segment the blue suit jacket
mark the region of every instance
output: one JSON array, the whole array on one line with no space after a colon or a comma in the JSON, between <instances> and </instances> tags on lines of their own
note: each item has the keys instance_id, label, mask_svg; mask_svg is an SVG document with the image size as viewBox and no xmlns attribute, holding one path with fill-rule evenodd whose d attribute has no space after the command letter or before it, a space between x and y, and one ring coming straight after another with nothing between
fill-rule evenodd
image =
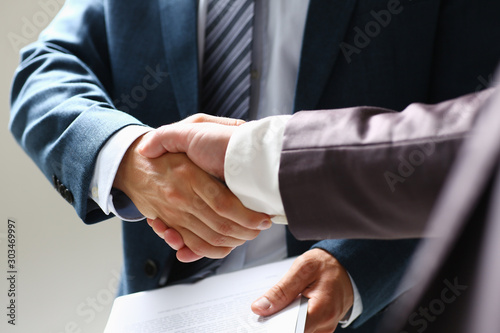
<instances>
[{"instance_id":1,"label":"blue suit jacket","mask_svg":"<svg viewBox=\"0 0 500 333\"><path fill-rule=\"evenodd\" d=\"M35 43L22 50L22 61L13 82L11 131L22 146L66 200L72 204L80 217L89 224L108 218L87 195L97 155L107 139L122 128L132 124L143 124L155 127L176 121L199 111L199 98L196 30L197 22L197 4L195 0L68 0L61 12ZM455 1L421 0L333 0L329 1L311 0L305 31L293 111L372 105L398 110L413 102L437 102L485 87L483 83L493 71L500 54L499 40L500 26L496 18L500 5L496 0ZM393 293L416 244L415 240L389 241L325 240L314 245L330 252L345 266L356 282L363 300L364 312L355 325L361 324L393 300ZM174 252L144 223L123 223L125 265L121 293L129 293L158 287L162 274L174 259ZM301 253L310 247L311 243L300 243L288 235L290 255Z\"/></svg>"}]
</instances>

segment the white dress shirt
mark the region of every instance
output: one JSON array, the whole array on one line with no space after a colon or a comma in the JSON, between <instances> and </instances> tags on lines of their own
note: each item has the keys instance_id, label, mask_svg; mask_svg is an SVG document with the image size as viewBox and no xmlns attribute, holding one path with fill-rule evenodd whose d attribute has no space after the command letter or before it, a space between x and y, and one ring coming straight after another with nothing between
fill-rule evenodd
<instances>
[{"instance_id":1,"label":"white dress shirt","mask_svg":"<svg viewBox=\"0 0 500 333\"><path fill-rule=\"evenodd\" d=\"M252 51L253 71L250 118L257 119L274 115L291 115L303 33L309 0L274 0L272 1L257 1L255 9L254 34L255 41ZM274 222L286 221L278 186L278 171L284 125L288 116L283 116L255 122L251 122L242 126L231 139L226 158L226 181L229 187L247 207L275 215ZM137 138L152 129L144 126L128 126L118 132L108 140L99 153L89 191L89 195L101 208L107 214L111 213L126 221L137 221L145 218L127 197L120 193L112 193L112 184L122 158L128 148ZM272 228L264 231L256 238L235 249L225 259L217 273L227 272L284 259L287 255L285 229L284 225L274 224ZM198 29L199 59L201 69L204 39L207 0L199 0ZM355 298L350 317L342 324L343 328L348 325L362 313L362 302L355 284L351 277ZM241 172L229 165L246 151L253 151L260 156L247 163L239 163ZM278 131L275 135L260 137L258 135L274 130ZM271 145L272 137L277 138ZM251 140L245 135L251 135ZM264 139L266 144L262 145Z\"/></svg>"}]
</instances>

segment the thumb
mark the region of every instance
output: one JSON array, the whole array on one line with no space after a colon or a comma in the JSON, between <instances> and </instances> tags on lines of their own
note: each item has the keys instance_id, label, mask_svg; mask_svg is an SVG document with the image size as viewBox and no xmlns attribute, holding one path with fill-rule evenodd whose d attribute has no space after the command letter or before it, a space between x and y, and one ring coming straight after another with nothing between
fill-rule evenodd
<instances>
[{"instance_id":1,"label":"thumb","mask_svg":"<svg viewBox=\"0 0 500 333\"><path fill-rule=\"evenodd\" d=\"M177 152L183 152L182 147L183 144L181 135L179 135L179 131L172 125L166 125L147 133L141 138L141 141L138 146L138 152L143 156L149 158L156 158L168 152L176 153Z\"/></svg>"},{"instance_id":2,"label":"thumb","mask_svg":"<svg viewBox=\"0 0 500 333\"><path fill-rule=\"evenodd\" d=\"M271 315L283 309L296 299L296 298L313 280L313 275L303 271L299 273L299 265L296 265L297 261L295 261L291 268L279 282L270 289L261 297L254 302L251 306L253 312L258 315L265 316Z\"/></svg>"},{"instance_id":3,"label":"thumb","mask_svg":"<svg viewBox=\"0 0 500 333\"><path fill-rule=\"evenodd\" d=\"M234 126L238 126L244 123L245 123L245 121L240 119L231 118L215 116L200 113L193 115L179 122L182 123L200 123L204 122L215 123L223 125Z\"/></svg>"}]
</instances>

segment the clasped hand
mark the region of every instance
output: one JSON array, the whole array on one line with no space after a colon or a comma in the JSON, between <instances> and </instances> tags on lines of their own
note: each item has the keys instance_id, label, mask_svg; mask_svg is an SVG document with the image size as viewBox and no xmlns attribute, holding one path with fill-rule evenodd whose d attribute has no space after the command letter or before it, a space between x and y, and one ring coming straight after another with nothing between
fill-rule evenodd
<instances>
[{"instance_id":1,"label":"clasped hand","mask_svg":"<svg viewBox=\"0 0 500 333\"><path fill-rule=\"evenodd\" d=\"M197 124L204 126L220 126L229 130L240 122L233 119L203 116L191 117L175 125L168 125L143 135L130 146L120 164L113 186L126 194L146 218L155 232L177 251L178 260L187 262L196 260L202 257L217 258L225 257L231 250L247 241L255 238L261 230L269 228L271 223L268 215L249 210L218 180L195 164L204 165L215 176L221 178L220 169L216 164L217 156L224 156L226 150L197 139L199 135L186 129L184 125L201 120L218 121L211 124ZM188 140L193 143L204 143L190 145L188 156L181 152ZM177 131L169 131L168 126L176 127Z\"/></svg>"}]
</instances>

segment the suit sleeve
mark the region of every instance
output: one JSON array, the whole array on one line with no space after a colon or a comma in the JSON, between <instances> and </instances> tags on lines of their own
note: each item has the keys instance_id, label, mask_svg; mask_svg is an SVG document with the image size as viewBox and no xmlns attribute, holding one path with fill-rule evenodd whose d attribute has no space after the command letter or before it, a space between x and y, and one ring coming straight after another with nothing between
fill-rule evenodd
<instances>
[{"instance_id":1,"label":"suit sleeve","mask_svg":"<svg viewBox=\"0 0 500 333\"><path fill-rule=\"evenodd\" d=\"M297 113L286 123L279 173L280 192L291 232L299 239L362 238L390 239L429 236L424 231L426 222L463 139L468 135L477 115L494 90L490 89L434 105L413 104L401 112L371 107L365 107Z\"/></svg>"},{"instance_id":2,"label":"suit sleeve","mask_svg":"<svg viewBox=\"0 0 500 333\"><path fill-rule=\"evenodd\" d=\"M106 34L103 3L98 0L68 0L60 12L46 30L40 35L39 40L22 50L21 63L16 72L12 88L10 129L17 141L59 191L74 207L81 218L88 224L108 218L92 200L88 198L88 190L99 150L111 135L127 125L135 124L142 125L136 118L115 109L109 95L112 88Z\"/></svg>"}]
</instances>

